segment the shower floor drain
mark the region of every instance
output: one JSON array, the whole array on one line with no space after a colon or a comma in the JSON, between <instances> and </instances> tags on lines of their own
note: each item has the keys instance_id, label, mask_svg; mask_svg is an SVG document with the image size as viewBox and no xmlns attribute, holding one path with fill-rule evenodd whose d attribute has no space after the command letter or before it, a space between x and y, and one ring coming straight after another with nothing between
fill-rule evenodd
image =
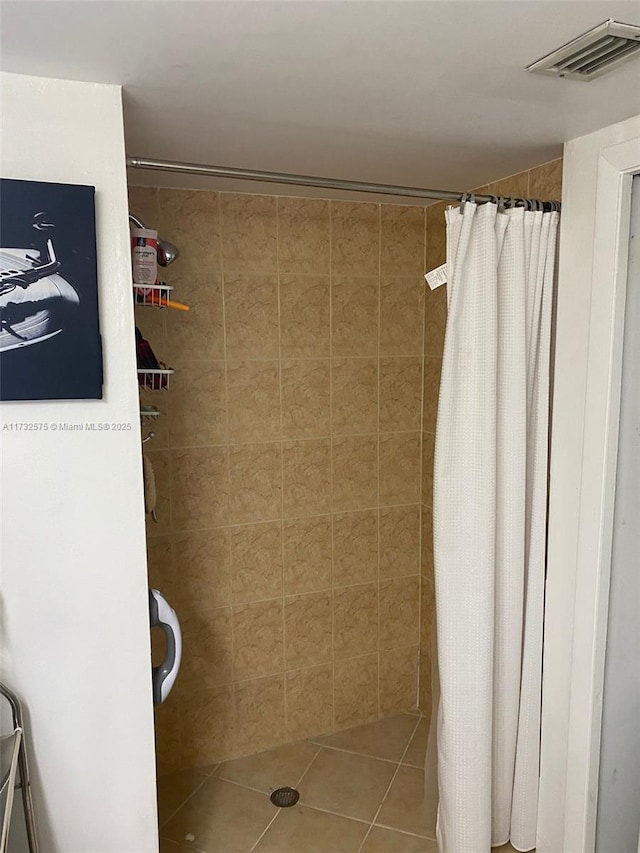
<instances>
[{"instance_id":1,"label":"shower floor drain","mask_svg":"<svg viewBox=\"0 0 640 853\"><path fill-rule=\"evenodd\" d=\"M296 789L289 787L284 787L274 790L270 796L270 799L273 804L278 807L283 808L291 807L297 803L299 799L299 793Z\"/></svg>"}]
</instances>

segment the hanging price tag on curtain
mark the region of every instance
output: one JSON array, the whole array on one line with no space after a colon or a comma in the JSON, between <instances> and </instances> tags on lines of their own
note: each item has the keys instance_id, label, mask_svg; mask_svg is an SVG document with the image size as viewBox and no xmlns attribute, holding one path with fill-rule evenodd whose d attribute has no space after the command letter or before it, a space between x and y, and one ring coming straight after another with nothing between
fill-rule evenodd
<instances>
[{"instance_id":1,"label":"hanging price tag on curtain","mask_svg":"<svg viewBox=\"0 0 640 853\"><path fill-rule=\"evenodd\" d=\"M447 284L447 267L446 263L425 274L425 278L431 290L433 290L442 285Z\"/></svg>"}]
</instances>

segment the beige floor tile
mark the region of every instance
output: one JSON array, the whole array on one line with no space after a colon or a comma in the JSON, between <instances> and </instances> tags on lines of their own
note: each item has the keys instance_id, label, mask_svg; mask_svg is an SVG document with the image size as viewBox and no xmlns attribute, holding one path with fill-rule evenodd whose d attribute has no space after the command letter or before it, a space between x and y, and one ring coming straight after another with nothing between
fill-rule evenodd
<instances>
[{"instance_id":1,"label":"beige floor tile","mask_svg":"<svg viewBox=\"0 0 640 853\"><path fill-rule=\"evenodd\" d=\"M357 853L368 828L366 824L299 805L288 809L283 809L269 828L255 849L256 853Z\"/></svg>"},{"instance_id":2,"label":"beige floor tile","mask_svg":"<svg viewBox=\"0 0 640 853\"><path fill-rule=\"evenodd\" d=\"M216 778L211 776L163 828L163 836L182 844L188 834L193 836L190 847L210 853L247 853L258 839L274 815L274 807L265 795Z\"/></svg>"},{"instance_id":3,"label":"beige floor tile","mask_svg":"<svg viewBox=\"0 0 640 853\"><path fill-rule=\"evenodd\" d=\"M418 724L402 762L409 765L420 768L424 768L425 756L429 731L429 724L426 718L422 718Z\"/></svg>"},{"instance_id":4,"label":"beige floor tile","mask_svg":"<svg viewBox=\"0 0 640 853\"><path fill-rule=\"evenodd\" d=\"M196 770L187 770L158 777L157 783L157 794L159 827L163 825L184 802L206 779L207 775L204 771Z\"/></svg>"},{"instance_id":5,"label":"beige floor tile","mask_svg":"<svg viewBox=\"0 0 640 853\"><path fill-rule=\"evenodd\" d=\"M295 787L317 753L319 746L305 742L287 745L245 757L224 762L216 769L214 776L269 793L276 788L286 786Z\"/></svg>"},{"instance_id":6,"label":"beige floor tile","mask_svg":"<svg viewBox=\"0 0 640 853\"><path fill-rule=\"evenodd\" d=\"M427 827L424 799L424 788L423 771L417 768L401 765L389 791L386 796L379 815L376 819L376 824L424 836L433 836L433 830Z\"/></svg>"},{"instance_id":7,"label":"beige floor tile","mask_svg":"<svg viewBox=\"0 0 640 853\"><path fill-rule=\"evenodd\" d=\"M395 761L400 761L401 757L411 738L414 729L418 721L415 716L407 714L399 714L370 723L325 736L311 739L326 746L336 748L384 759Z\"/></svg>"},{"instance_id":8,"label":"beige floor tile","mask_svg":"<svg viewBox=\"0 0 640 853\"><path fill-rule=\"evenodd\" d=\"M437 850L437 843L433 840L409 835L396 831L374 826L362 848L360 853L424 853Z\"/></svg>"},{"instance_id":9,"label":"beige floor tile","mask_svg":"<svg viewBox=\"0 0 640 853\"><path fill-rule=\"evenodd\" d=\"M365 756L323 748L299 784L301 804L364 820L372 820L381 801L396 768L394 764Z\"/></svg>"},{"instance_id":10,"label":"beige floor tile","mask_svg":"<svg viewBox=\"0 0 640 853\"><path fill-rule=\"evenodd\" d=\"M159 838L159 853L185 853L190 850L193 853L198 853L197 849L190 845L188 847L169 840L165 838Z\"/></svg>"}]
</instances>

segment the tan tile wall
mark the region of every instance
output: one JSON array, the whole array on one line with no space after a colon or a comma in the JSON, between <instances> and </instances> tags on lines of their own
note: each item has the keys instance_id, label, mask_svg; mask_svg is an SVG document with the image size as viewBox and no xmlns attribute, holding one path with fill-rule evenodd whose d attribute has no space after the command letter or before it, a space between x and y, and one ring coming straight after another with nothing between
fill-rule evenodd
<instances>
[{"instance_id":1,"label":"tan tile wall","mask_svg":"<svg viewBox=\"0 0 640 853\"><path fill-rule=\"evenodd\" d=\"M161 524L148 527L150 582L165 591L180 615L184 634L183 669L172 695L157 713L159 772L208 763L284 742L365 722L416 705L419 631L419 602L425 233L424 208L165 189L131 188L131 210L181 248L181 257L165 274L177 298L193 306L189 314L138 307L136 321L159 357L175 368L170 391L143 395L164 412L146 449L155 467Z\"/></svg>"},{"instance_id":2,"label":"tan tile wall","mask_svg":"<svg viewBox=\"0 0 640 853\"><path fill-rule=\"evenodd\" d=\"M433 458L437 405L446 320L446 293L444 287L431 291L426 287L425 306L423 424L421 574L420 653L419 698L420 708L428 713L431 707L431 657L432 629L435 617L435 594L433 568L432 494L433 486ZM554 200L560 200L562 187L562 160L560 159L476 189L480 193ZM446 204L440 203L426 208L426 269L430 270L444 263L446 259L446 234L444 214Z\"/></svg>"}]
</instances>

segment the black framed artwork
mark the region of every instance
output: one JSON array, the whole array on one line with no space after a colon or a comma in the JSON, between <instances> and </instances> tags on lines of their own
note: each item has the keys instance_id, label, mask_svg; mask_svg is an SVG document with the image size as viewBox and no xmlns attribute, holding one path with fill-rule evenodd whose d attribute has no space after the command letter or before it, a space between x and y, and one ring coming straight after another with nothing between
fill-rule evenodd
<instances>
[{"instance_id":1,"label":"black framed artwork","mask_svg":"<svg viewBox=\"0 0 640 853\"><path fill-rule=\"evenodd\" d=\"M102 352L99 328L95 221L95 188L89 186L5 179L0 179L0 400L102 399Z\"/></svg>"}]
</instances>

